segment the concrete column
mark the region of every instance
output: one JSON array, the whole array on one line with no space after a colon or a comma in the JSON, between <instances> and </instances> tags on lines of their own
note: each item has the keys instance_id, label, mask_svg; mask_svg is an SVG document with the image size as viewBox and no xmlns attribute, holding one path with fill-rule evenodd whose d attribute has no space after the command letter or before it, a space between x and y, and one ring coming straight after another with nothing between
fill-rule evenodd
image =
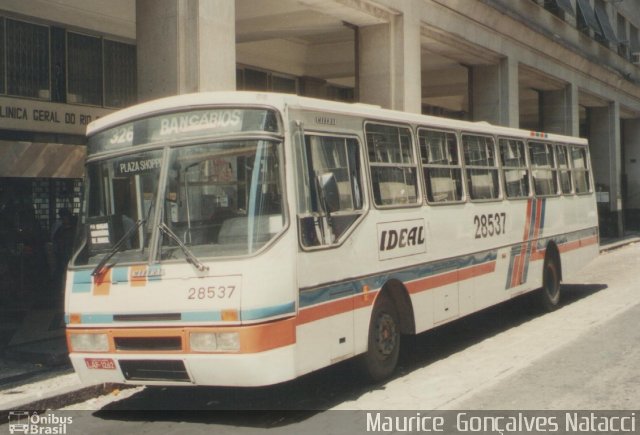
<instances>
[{"instance_id":1,"label":"concrete column","mask_svg":"<svg viewBox=\"0 0 640 435\"><path fill-rule=\"evenodd\" d=\"M607 203L599 203L601 226L601 231L604 236L622 236L624 232L622 206L621 173L621 150L620 117L619 103L612 102L606 107L599 107L590 109L589 123L591 159L594 171L594 178L596 185L596 189L609 193L609 199Z\"/></svg>"},{"instance_id":2,"label":"concrete column","mask_svg":"<svg viewBox=\"0 0 640 435\"><path fill-rule=\"evenodd\" d=\"M138 73L138 92L140 101L166 96L192 92L222 90L236 90L235 77L235 2L227 0L136 0L136 18Z\"/></svg>"},{"instance_id":3,"label":"concrete column","mask_svg":"<svg viewBox=\"0 0 640 435\"><path fill-rule=\"evenodd\" d=\"M546 132L575 136L579 136L579 118L578 89L575 84L568 84L564 89L551 91L545 91L541 93L542 125L542 130Z\"/></svg>"},{"instance_id":4,"label":"concrete column","mask_svg":"<svg viewBox=\"0 0 640 435\"><path fill-rule=\"evenodd\" d=\"M471 70L470 91L470 107L473 121L486 121L493 124L519 128L519 99L518 76L518 62L509 58L504 58L496 65L473 66Z\"/></svg>"},{"instance_id":5,"label":"concrete column","mask_svg":"<svg viewBox=\"0 0 640 435\"><path fill-rule=\"evenodd\" d=\"M359 96L361 102L383 106L381 107L416 113L421 113L422 100L421 91L421 68L420 25L418 13L411 13L413 1L403 15L392 16L389 23L360 27L359 32L358 66L359 76Z\"/></svg>"},{"instance_id":6,"label":"concrete column","mask_svg":"<svg viewBox=\"0 0 640 435\"><path fill-rule=\"evenodd\" d=\"M624 153L625 159L624 163L626 178L626 188L625 195L623 199L627 225L629 229L640 230L640 119L632 119L623 121Z\"/></svg>"}]
</instances>

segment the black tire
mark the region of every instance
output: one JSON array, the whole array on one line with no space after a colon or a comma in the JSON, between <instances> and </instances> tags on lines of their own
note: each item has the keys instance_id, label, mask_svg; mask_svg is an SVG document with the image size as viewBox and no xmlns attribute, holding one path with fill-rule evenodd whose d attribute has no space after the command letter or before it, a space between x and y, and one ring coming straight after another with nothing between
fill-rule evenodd
<instances>
[{"instance_id":1,"label":"black tire","mask_svg":"<svg viewBox=\"0 0 640 435\"><path fill-rule=\"evenodd\" d=\"M553 311L557 309L559 305L561 293L560 274L560 266L556 256L554 255L546 255L545 258L543 268L543 285L540 291L540 302L543 308L547 311Z\"/></svg>"},{"instance_id":2,"label":"black tire","mask_svg":"<svg viewBox=\"0 0 640 435\"><path fill-rule=\"evenodd\" d=\"M368 349L361 359L361 365L364 373L368 380L378 382L388 378L393 374L397 365L400 347L400 326L397 312L394 302L385 294L379 296L373 309L370 322L368 337Z\"/></svg>"}]
</instances>

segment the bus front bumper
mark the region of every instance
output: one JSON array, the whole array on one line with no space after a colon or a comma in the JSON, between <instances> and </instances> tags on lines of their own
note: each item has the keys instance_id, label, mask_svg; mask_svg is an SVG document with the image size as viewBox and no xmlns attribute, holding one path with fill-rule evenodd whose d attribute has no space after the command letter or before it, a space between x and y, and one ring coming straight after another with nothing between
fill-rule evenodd
<instances>
[{"instance_id":1,"label":"bus front bumper","mask_svg":"<svg viewBox=\"0 0 640 435\"><path fill-rule=\"evenodd\" d=\"M122 327L96 327L68 326L66 331L71 363L83 382L89 384L108 382L147 385L190 385L233 386L254 386L269 385L292 379L296 376L295 365L296 328L294 317L259 324L228 326L199 326L130 328Z\"/></svg>"},{"instance_id":2,"label":"bus front bumper","mask_svg":"<svg viewBox=\"0 0 640 435\"><path fill-rule=\"evenodd\" d=\"M70 359L76 372L84 384L117 383L139 385L174 385L178 386L192 385L249 387L270 385L296 378L294 344L254 354L129 354L123 355L87 353L70 353Z\"/></svg>"}]
</instances>

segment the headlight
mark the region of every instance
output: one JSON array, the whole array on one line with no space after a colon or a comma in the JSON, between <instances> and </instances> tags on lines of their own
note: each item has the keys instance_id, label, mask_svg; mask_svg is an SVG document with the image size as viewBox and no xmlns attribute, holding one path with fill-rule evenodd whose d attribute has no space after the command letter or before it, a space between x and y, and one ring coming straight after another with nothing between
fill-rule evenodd
<instances>
[{"instance_id":1,"label":"headlight","mask_svg":"<svg viewBox=\"0 0 640 435\"><path fill-rule=\"evenodd\" d=\"M215 333L194 332L190 332L190 346L193 351L202 352L212 352L217 350L217 342Z\"/></svg>"},{"instance_id":2,"label":"headlight","mask_svg":"<svg viewBox=\"0 0 640 435\"><path fill-rule=\"evenodd\" d=\"M224 332L220 333L206 332L190 332L190 346L193 351L200 352L223 352L238 351L240 347L239 338L239 334L236 332Z\"/></svg>"},{"instance_id":3,"label":"headlight","mask_svg":"<svg viewBox=\"0 0 640 435\"><path fill-rule=\"evenodd\" d=\"M107 352L109 349L108 334L100 333L71 333L70 335L71 351L80 352Z\"/></svg>"},{"instance_id":4,"label":"headlight","mask_svg":"<svg viewBox=\"0 0 640 435\"><path fill-rule=\"evenodd\" d=\"M218 350L223 351L238 351L240 347L239 338L239 334L236 332L226 332L224 333L217 333Z\"/></svg>"}]
</instances>

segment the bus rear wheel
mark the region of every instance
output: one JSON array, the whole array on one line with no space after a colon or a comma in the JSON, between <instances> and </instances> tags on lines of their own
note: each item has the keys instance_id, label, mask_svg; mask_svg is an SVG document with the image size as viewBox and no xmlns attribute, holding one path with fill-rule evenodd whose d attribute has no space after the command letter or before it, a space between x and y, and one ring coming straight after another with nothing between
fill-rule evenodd
<instances>
[{"instance_id":1,"label":"bus rear wheel","mask_svg":"<svg viewBox=\"0 0 640 435\"><path fill-rule=\"evenodd\" d=\"M540 291L540 301L543 308L547 311L553 311L558 308L560 299L561 288L560 279L560 265L555 255L547 255L545 258L543 268L543 285Z\"/></svg>"},{"instance_id":2,"label":"bus rear wheel","mask_svg":"<svg viewBox=\"0 0 640 435\"><path fill-rule=\"evenodd\" d=\"M384 294L379 297L374 306L371 317L368 335L368 348L361 360L364 373L369 380L376 382L386 379L392 375L398 362L400 345L400 325L397 310L394 303L387 295Z\"/></svg>"}]
</instances>

